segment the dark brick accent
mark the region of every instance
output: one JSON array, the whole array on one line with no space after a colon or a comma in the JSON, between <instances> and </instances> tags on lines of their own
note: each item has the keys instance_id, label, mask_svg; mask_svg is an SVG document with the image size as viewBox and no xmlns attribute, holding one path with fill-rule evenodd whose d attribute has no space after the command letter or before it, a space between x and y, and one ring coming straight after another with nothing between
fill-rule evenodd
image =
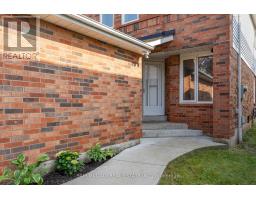
<instances>
[{"instance_id":1,"label":"dark brick accent","mask_svg":"<svg viewBox=\"0 0 256 200\"><path fill-rule=\"evenodd\" d=\"M16 159L19 153L14 153L16 154L10 154L4 155L4 159L7 160L11 160Z\"/></svg>"},{"instance_id":2,"label":"dark brick accent","mask_svg":"<svg viewBox=\"0 0 256 200\"><path fill-rule=\"evenodd\" d=\"M80 83L80 86L84 86L88 87L89 85L89 83Z\"/></svg>"},{"instance_id":3,"label":"dark brick accent","mask_svg":"<svg viewBox=\"0 0 256 200\"><path fill-rule=\"evenodd\" d=\"M0 85L0 90L10 91L17 92L23 92L24 90L24 88L22 87L15 87L7 85Z\"/></svg>"},{"instance_id":4,"label":"dark brick accent","mask_svg":"<svg viewBox=\"0 0 256 200\"><path fill-rule=\"evenodd\" d=\"M3 155L10 154L11 150L10 152L10 149L0 149L0 155Z\"/></svg>"},{"instance_id":5,"label":"dark brick accent","mask_svg":"<svg viewBox=\"0 0 256 200\"><path fill-rule=\"evenodd\" d=\"M42 107L41 112L55 112L55 108L43 108Z\"/></svg>"},{"instance_id":6,"label":"dark brick accent","mask_svg":"<svg viewBox=\"0 0 256 200\"><path fill-rule=\"evenodd\" d=\"M47 126L59 126L60 124L60 122L51 122L47 123Z\"/></svg>"},{"instance_id":7,"label":"dark brick accent","mask_svg":"<svg viewBox=\"0 0 256 200\"><path fill-rule=\"evenodd\" d=\"M69 138L78 137L86 135L89 135L89 132L81 132L77 133L69 134L68 138L69 136Z\"/></svg>"},{"instance_id":8,"label":"dark brick accent","mask_svg":"<svg viewBox=\"0 0 256 200\"><path fill-rule=\"evenodd\" d=\"M21 147L16 147L11 149L11 153L19 153L30 149L29 148L28 146L23 146Z\"/></svg>"},{"instance_id":9,"label":"dark brick accent","mask_svg":"<svg viewBox=\"0 0 256 200\"><path fill-rule=\"evenodd\" d=\"M5 75L5 78L9 80L23 80L23 77L22 76L14 75Z\"/></svg>"},{"instance_id":10,"label":"dark brick accent","mask_svg":"<svg viewBox=\"0 0 256 200\"><path fill-rule=\"evenodd\" d=\"M23 98L23 102L39 102L39 98Z\"/></svg>"},{"instance_id":11,"label":"dark brick accent","mask_svg":"<svg viewBox=\"0 0 256 200\"><path fill-rule=\"evenodd\" d=\"M75 33L71 36L74 38L81 40L83 40L85 36L82 35L77 33Z\"/></svg>"},{"instance_id":12,"label":"dark brick accent","mask_svg":"<svg viewBox=\"0 0 256 200\"><path fill-rule=\"evenodd\" d=\"M71 103L60 103L60 107L71 107Z\"/></svg>"},{"instance_id":13,"label":"dark brick accent","mask_svg":"<svg viewBox=\"0 0 256 200\"><path fill-rule=\"evenodd\" d=\"M125 135L134 134L134 130L128 129L127 130L126 129L124 133Z\"/></svg>"},{"instance_id":14,"label":"dark brick accent","mask_svg":"<svg viewBox=\"0 0 256 200\"><path fill-rule=\"evenodd\" d=\"M76 68L72 68L72 72L75 73L83 74L82 73L84 72L81 70Z\"/></svg>"},{"instance_id":15,"label":"dark brick accent","mask_svg":"<svg viewBox=\"0 0 256 200\"><path fill-rule=\"evenodd\" d=\"M10 114L23 113L23 109L5 109L5 114Z\"/></svg>"},{"instance_id":16,"label":"dark brick accent","mask_svg":"<svg viewBox=\"0 0 256 200\"><path fill-rule=\"evenodd\" d=\"M84 96L82 95L78 95L74 94L73 96L72 94L72 98L82 98Z\"/></svg>"},{"instance_id":17,"label":"dark brick accent","mask_svg":"<svg viewBox=\"0 0 256 200\"><path fill-rule=\"evenodd\" d=\"M24 66L24 70L30 71L39 72L39 68L28 66Z\"/></svg>"},{"instance_id":18,"label":"dark brick accent","mask_svg":"<svg viewBox=\"0 0 256 200\"><path fill-rule=\"evenodd\" d=\"M105 52L108 51L106 49L100 46L92 44L89 44L89 48L90 47L97 50Z\"/></svg>"},{"instance_id":19,"label":"dark brick accent","mask_svg":"<svg viewBox=\"0 0 256 200\"><path fill-rule=\"evenodd\" d=\"M55 102L62 103L66 103L67 101L67 99L60 98L56 98L55 101Z\"/></svg>"},{"instance_id":20,"label":"dark brick accent","mask_svg":"<svg viewBox=\"0 0 256 200\"><path fill-rule=\"evenodd\" d=\"M44 73L55 74L55 70L49 69L40 69L40 72Z\"/></svg>"},{"instance_id":21,"label":"dark brick accent","mask_svg":"<svg viewBox=\"0 0 256 200\"><path fill-rule=\"evenodd\" d=\"M53 131L53 127L43 127L42 129L41 127L41 132L49 132Z\"/></svg>"},{"instance_id":22,"label":"dark brick accent","mask_svg":"<svg viewBox=\"0 0 256 200\"><path fill-rule=\"evenodd\" d=\"M135 23L133 26L135 27L133 27L134 31L139 30L139 23Z\"/></svg>"},{"instance_id":23,"label":"dark brick accent","mask_svg":"<svg viewBox=\"0 0 256 200\"><path fill-rule=\"evenodd\" d=\"M122 80L115 80L116 83L127 84L128 84L128 81Z\"/></svg>"},{"instance_id":24,"label":"dark brick accent","mask_svg":"<svg viewBox=\"0 0 256 200\"><path fill-rule=\"evenodd\" d=\"M47 92L46 97L51 98L59 98L59 94L53 93L48 93Z\"/></svg>"},{"instance_id":25,"label":"dark brick accent","mask_svg":"<svg viewBox=\"0 0 256 200\"><path fill-rule=\"evenodd\" d=\"M55 148L56 150L63 149L67 148L69 146L66 144L59 144L61 145L56 145Z\"/></svg>"},{"instance_id":26,"label":"dark brick accent","mask_svg":"<svg viewBox=\"0 0 256 200\"><path fill-rule=\"evenodd\" d=\"M72 68L70 67L64 67L60 70L70 72L72 71Z\"/></svg>"},{"instance_id":27,"label":"dark brick accent","mask_svg":"<svg viewBox=\"0 0 256 200\"><path fill-rule=\"evenodd\" d=\"M33 144L29 146L29 148L30 150L37 149L44 147L45 147L45 143L40 143L38 144Z\"/></svg>"},{"instance_id":28,"label":"dark brick accent","mask_svg":"<svg viewBox=\"0 0 256 200\"><path fill-rule=\"evenodd\" d=\"M23 120L7 120L6 123L6 125L19 125L23 124Z\"/></svg>"},{"instance_id":29,"label":"dark brick accent","mask_svg":"<svg viewBox=\"0 0 256 200\"><path fill-rule=\"evenodd\" d=\"M68 143L68 147L71 147L79 145L79 142L70 142L72 143Z\"/></svg>"},{"instance_id":30,"label":"dark brick accent","mask_svg":"<svg viewBox=\"0 0 256 200\"><path fill-rule=\"evenodd\" d=\"M40 27L40 32L50 35L53 35L53 31L47 29L41 28Z\"/></svg>"},{"instance_id":31,"label":"dark brick accent","mask_svg":"<svg viewBox=\"0 0 256 200\"><path fill-rule=\"evenodd\" d=\"M81 103L72 103L72 107L83 107L83 104Z\"/></svg>"},{"instance_id":32,"label":"dark brick accent","mask_svg":"<svg viewBox=\"0 0 256 200\"><path fill-rule=\"evenodd\" d=\"M95 121L93 122L102 122L104 120L101 118L97 118L93 120Z\"/></svg>"}]
</instances>

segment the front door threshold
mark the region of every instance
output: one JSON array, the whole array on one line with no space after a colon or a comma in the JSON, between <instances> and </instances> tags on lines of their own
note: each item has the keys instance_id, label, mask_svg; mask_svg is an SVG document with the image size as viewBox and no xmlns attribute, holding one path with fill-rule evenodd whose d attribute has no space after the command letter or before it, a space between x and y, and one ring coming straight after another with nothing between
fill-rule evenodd
<instances>
[{"instance_id":1,"label":"front door threshold","mask_svg":"<svg viewBox=\"0 0 256 200\"><path fill-rule=\"evenodd\" d=\"M167 116L165 115L154 115L152 116L143 116L143 120L141 121L146 122L163 122L167 121Z\"/></svg>"}]
</instances>

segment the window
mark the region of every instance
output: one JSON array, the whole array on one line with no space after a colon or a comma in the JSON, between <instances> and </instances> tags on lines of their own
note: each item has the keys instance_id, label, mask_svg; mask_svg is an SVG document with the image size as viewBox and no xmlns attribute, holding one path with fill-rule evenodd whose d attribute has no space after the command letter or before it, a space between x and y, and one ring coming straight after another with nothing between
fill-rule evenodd
<instances>
[{"instance_id":1,"label":"window","mask_svg":"<svg viewBox=\"0 0 256 200\"><path fill-rule=\"evenodd\" d=\"M213 61L212 56L206 56L202 57L199 57L198 60L198 101L205 102L211 102L213 99L213 68L212 70L213 65Z\"/></svg>"},{"instance_id":2,"label":"window","mask_svg":"<svg viewBox=\"0 0 256 200\"><path fill-rule=\"evenodd\" d=\"M125 24L130 22L135 21L139 19L139 15L137 14L123 14L122 17L122 24Z\"/></svg>"},{"instance_id":3,"label":"window","mask_svg":"<svg viewBox=\"0 0 256 200\"><path fill-rule=\"evenodd\" d=\"M193 59L183 60L183 100L194 100L195 96L194 92L195 90L195 76L194 78L195 72L195 68L194 61Z\"/></svg>"},{"instance_id":4,"label":"window","mask_svg":"<svg viewBox=\"0 0 256 200\"><path fill-rule=\"evenodd\" d=\"M100 21L101 23L110 27L113 27L114 23L114 15L112 14L101 14L100 17Z\"/></svg>"},{"instance_id":5,"label":"window","mask_svg":"<svg viewBox=\"0 0 256 200\"><path fill-rule=\"evenodd\" d=\"M213 100L213 57L210 55L204 56L200 56L200 54L198 55L187 57L183 57L181 60L181 77L180 75L181 81L181 88L180 99L182 103L197 103L195 102L204 103L211 103Z\"/></svg>"}]
</instances>

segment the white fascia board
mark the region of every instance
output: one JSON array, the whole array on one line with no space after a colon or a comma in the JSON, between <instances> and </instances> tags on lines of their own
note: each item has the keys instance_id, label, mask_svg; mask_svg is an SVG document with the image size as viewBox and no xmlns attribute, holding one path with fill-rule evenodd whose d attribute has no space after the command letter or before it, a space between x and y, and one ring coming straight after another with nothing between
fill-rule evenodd
<instances>
[{"instance_id":1,"label":"white fascia board","mask_svg":"<svg viewBox=\"0 0 256 200\"><path fill-rule=\"evenodd\" d=\"M153 41L147 42L146 43L154 47L155 46L163 44L173 40L173 35L166 37L157 39Z\"/></svg>"}]
</instances>

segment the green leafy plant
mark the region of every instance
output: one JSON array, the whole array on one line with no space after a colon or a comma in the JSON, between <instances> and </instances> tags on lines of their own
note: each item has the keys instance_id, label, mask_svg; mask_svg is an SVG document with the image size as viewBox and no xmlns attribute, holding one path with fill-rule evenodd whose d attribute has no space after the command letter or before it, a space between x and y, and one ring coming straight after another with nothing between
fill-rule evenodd
<instances>
[{"instance_id":1,"label":"green leafy plant","mask_svg":"<svg viewBox=\"0 0 256 200\"><path fill-rule=\"evenodd\" d=\"M114 149L107 149L103 150L102 151L101 146L100 144L96 144L95 146L90 149L87 153L90 159L96 162L100 162L107 159L109 157L113 157L115 154L113 150Z\"/></svg>"},{"instance_id":2,"label":"green leafy plant","mask_svg":"<svg viewBox=\"0 0 256 200\"><path fill-rule=\"evenodd\" d=\"M79 172L80 171L83 164L80 160L79 162L79 155L77 152L73 152L68 150L67 151L63 151L59 152L56 156L57 157L56 162L56 167L57 171L66 175L71 176Z\"/></svg>"},{"instance_id":3,"label":"green leafy plant","mask_svg":"<svg viewBox=\"0 0 256 200\"><path fill-rule=\"evenodd\" d=\"M8 168L5 168L1 177L0 175L0 182L5 181L9 181L13 184L20 185L39 184L43 184L43 179L41 174L36 172L35 171L35 170L41 163L46 161L50 158L45 154L39 156L36 162L31 164L27 164L25 155L23 154L19 154L16 159L11 161L11 163L15 165L16 169L17 170L12 170Z\"/></svg>"}]
</instances>

